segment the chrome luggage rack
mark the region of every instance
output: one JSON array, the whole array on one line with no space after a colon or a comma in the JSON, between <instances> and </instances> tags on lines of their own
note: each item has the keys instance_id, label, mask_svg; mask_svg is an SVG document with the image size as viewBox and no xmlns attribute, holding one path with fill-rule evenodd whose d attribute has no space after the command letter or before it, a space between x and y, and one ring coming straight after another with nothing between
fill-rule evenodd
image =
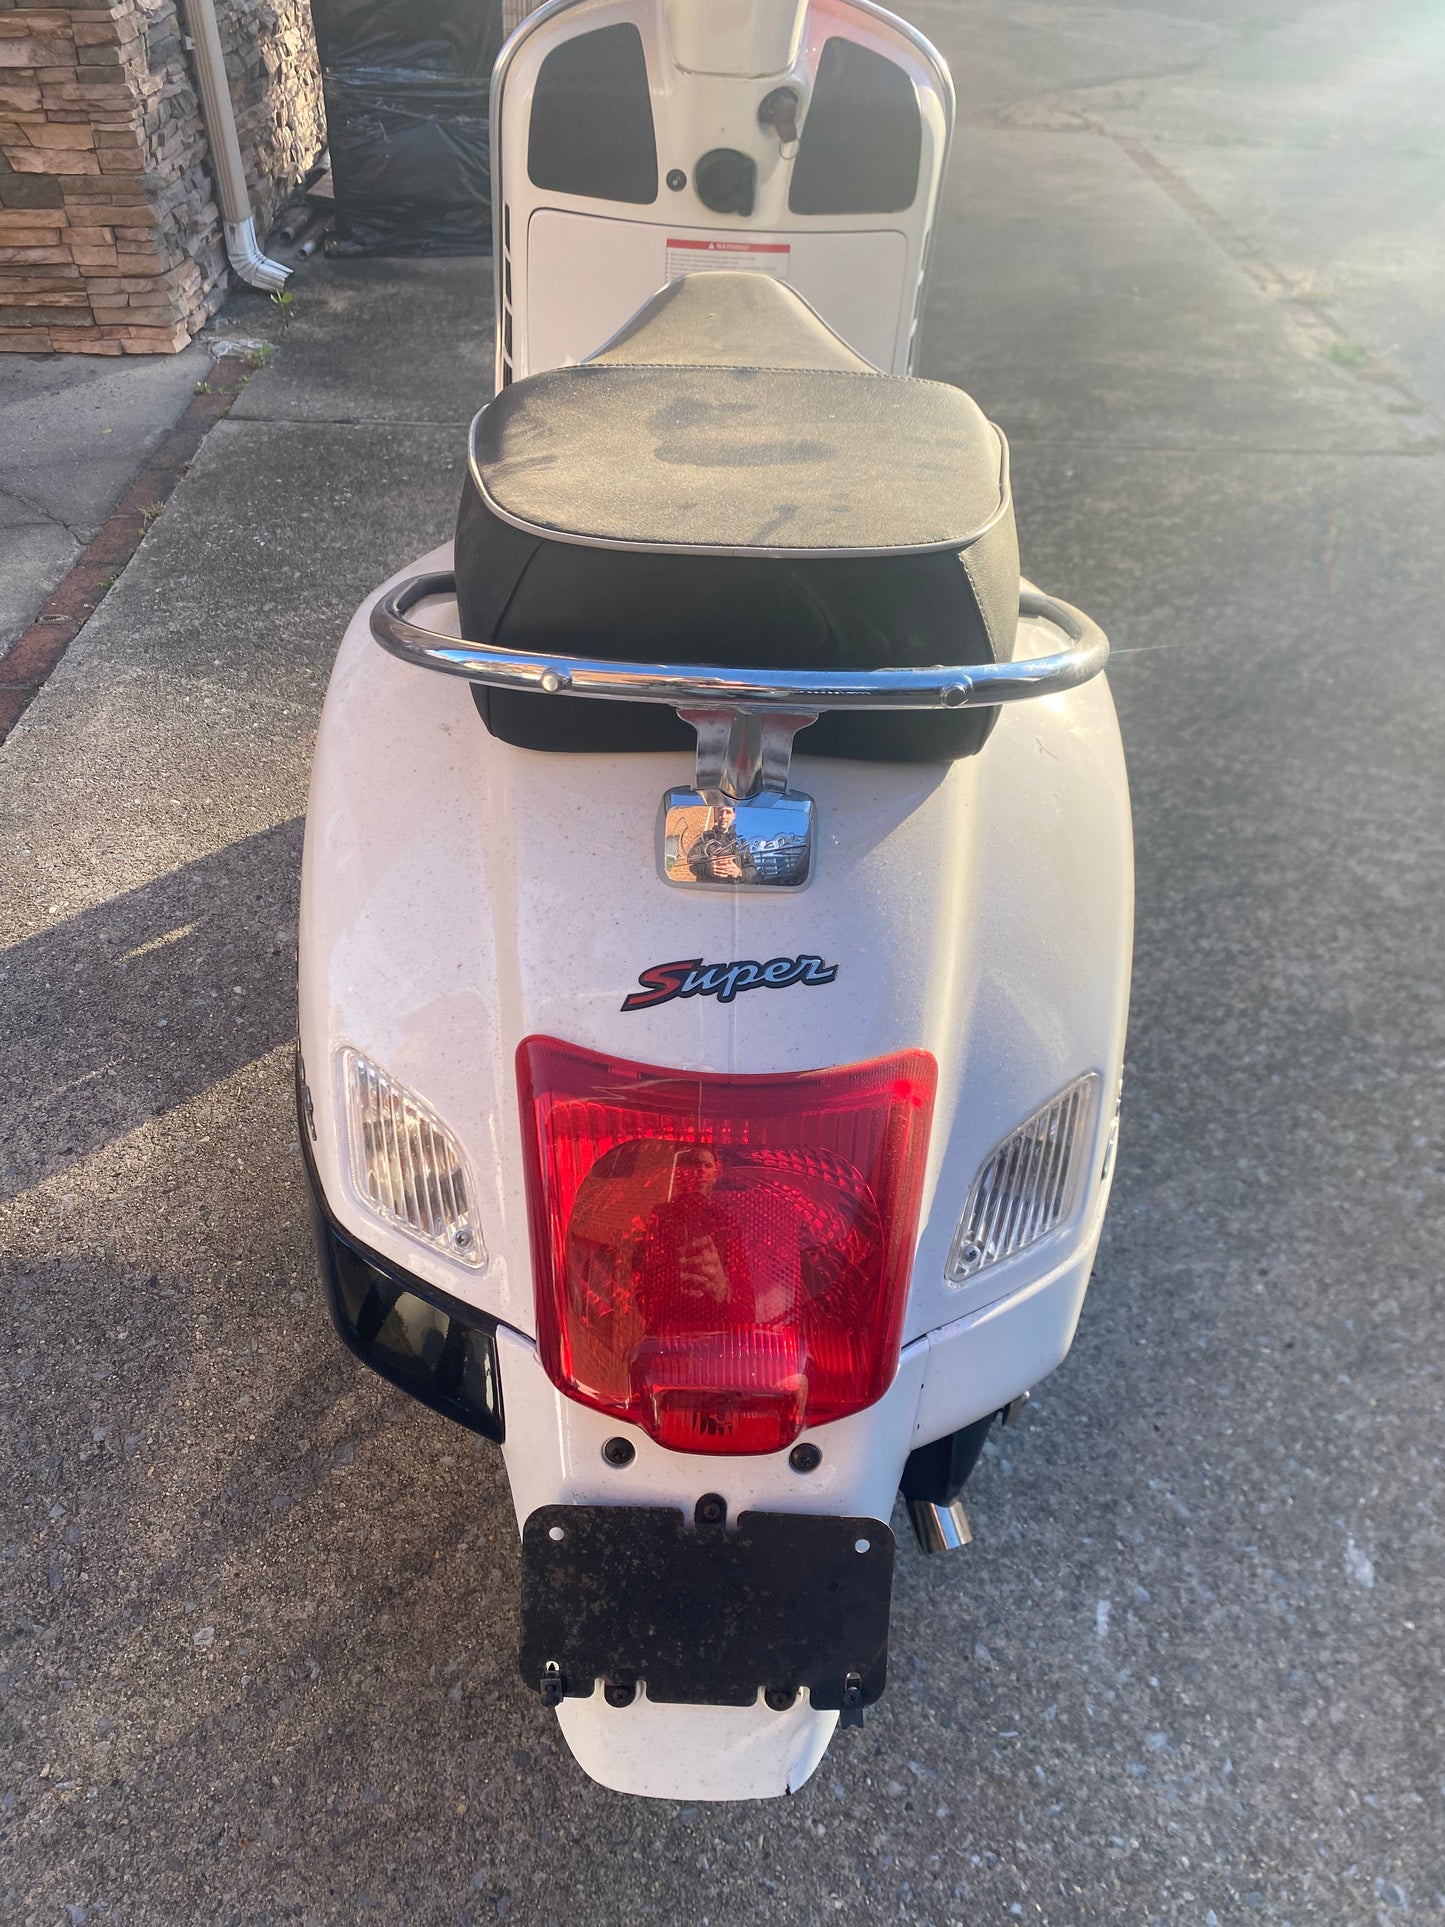
<instances>
[{"instance_id":1,"label":"chrome luggage rack","mask_svg":"<svg viewBox=\"0 0 1445 1927\"><path fill-rule=\"evenodd\" d=\"M1026 584L1020 591L1019 618L1048 621L1067 637L1068 647L1050 655L998 663L842 672L648 664L522 651L458 640L412 620L410 612L428 598L456 596L455 573L437 571L408 577L376 601L369 621L375 641L400 660L498 689L537 695L665 704L698 730L695 786L666 792L660 829L658 862L665 881L682 886L732 890L742 887L798 887L811 871L813 801L788 787L793 738L826 710L908 711L988 707L1065 693L1100 673L1110 649L1103 631L1079 610Z\"/></svg>"},{"instance_id":2,"label":"chrome luggage rack","mask_svg":"<svg viewBox=\"0 0 1445 1927\"><path fill-rule=\"evenodd\" d=\"M449 571L411 576L377 601L370 616L373 636L383 647L403 660L489 686L519 692L665 704L678 709L897 710L983 707L1063 693L1102 671L1110 649L1104 633L1082 612L1029 586L1021 590L1020 619L1044 619L1063 631L1071 646L1047 657L969 666L830 672L645 664L518 651L448 638L409 619L409 611L426 598L455 596L455 574Z\"/></svg>"}]
</instances>

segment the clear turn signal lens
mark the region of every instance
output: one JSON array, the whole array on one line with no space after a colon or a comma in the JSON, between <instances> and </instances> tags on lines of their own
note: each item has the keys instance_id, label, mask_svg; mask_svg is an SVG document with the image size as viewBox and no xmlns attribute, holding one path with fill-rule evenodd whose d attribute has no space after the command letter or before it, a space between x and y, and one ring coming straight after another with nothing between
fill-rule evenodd
<instances>
[{"instance_id":1,"label":"clear turn signal lens","mask_svg":"<svg viewBox=\"0 0 1445 1927\"><path fill-rule=\"evenodd\" d=\"M1065 1221L1075 1208L1083 1165L1092 1131L1100 1078L1092 1072L1077 1079L1008 1136L988 1157L973 1182L948 1261L947 1274L952 1283L963 1284L983 1269L1034 1244Z\"/></svg>"},{"instance_id":2,"label":"clear turn signal lens","mask_svg":"<svg viewBox=\"0 0 1445 1927\"><path fill-rule=\"evenodd\" d=\"M416 1239L473 1268L481 1268L487 1257L476 1213L475 1190L459 1144L448 1128L413 1094L359 1052L349 1048L340 1052L352 1183L358 1199L383 1219Z\"/></svg>"}]
</instances>

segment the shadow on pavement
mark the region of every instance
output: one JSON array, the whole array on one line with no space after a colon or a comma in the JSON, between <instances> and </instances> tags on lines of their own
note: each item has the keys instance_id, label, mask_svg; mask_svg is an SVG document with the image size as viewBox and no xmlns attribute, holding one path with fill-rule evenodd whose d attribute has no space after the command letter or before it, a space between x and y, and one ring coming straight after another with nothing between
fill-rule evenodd
<instances>
[{"instance_id":1,"label":"shadow on pavement","mask_svg":"<svg viewBox=\"0 0 1445 1927\"><path fill-rule=\"evenodd\" d=\"M92 1151L196 1095L295 1036L294 932L302 834L299 818L239 841L0 953L0 994L8 1016L0 1046L0 1090L11 1093L0 1112L0 1203L57 1174Z\"/></svg>"}]
</instances>

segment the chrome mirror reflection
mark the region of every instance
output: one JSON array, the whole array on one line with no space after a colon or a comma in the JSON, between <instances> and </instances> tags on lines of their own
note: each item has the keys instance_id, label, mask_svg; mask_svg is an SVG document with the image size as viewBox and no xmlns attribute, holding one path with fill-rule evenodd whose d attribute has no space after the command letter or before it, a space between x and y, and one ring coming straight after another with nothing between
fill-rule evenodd
<instances>
[{"instance_id":1,"label":"chrome mirror reflection","mask_svg":"<svg viewBox=\"0 0 1445 1927\"><path fill-rule=\"evenodd\" d=\"M755 886L797 887L807 882L810 871L814 805L810 798L797 793L764 792L742 801L721 792L680 788L667 791L664 799L661 868L664 879L671 884L733 888Z\"/></svg>"},{"instance_id":2,"label":"chrome mirror reflection","mask_svg":"<svg viewBox=\"0 0 1445 1927\"><path fill-rule=\"evenodd\" d=\"M787 787L795 735L816 720L816 712L760 713L752 710L679 710L698 735L694 787L670 789L663 798L659 867L664 880L674 885L731 889L757 887L798 887L807 882L811 868L814 810L812 799Z\"/></svg>"}]
</instances>

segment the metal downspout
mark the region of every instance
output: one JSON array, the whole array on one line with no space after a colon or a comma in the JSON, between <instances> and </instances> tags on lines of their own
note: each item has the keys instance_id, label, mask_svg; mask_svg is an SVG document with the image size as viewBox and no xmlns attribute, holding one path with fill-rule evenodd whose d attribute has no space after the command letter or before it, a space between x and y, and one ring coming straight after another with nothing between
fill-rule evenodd
<instances>
[{"instance_id":1,"label":"metal downspout","mask_svg":"<svg viewBox=\"0 0 1445 1927\"><path fill-rule=\"evenodd\" d=\"M222 214L227 254L233 270L249 285L268 291L281 290L292 271L264 254L257 240L213 0L184 0L186 17L190 29L203 116L210 147L218 201Z\"/></svg>"}]
</instances>

